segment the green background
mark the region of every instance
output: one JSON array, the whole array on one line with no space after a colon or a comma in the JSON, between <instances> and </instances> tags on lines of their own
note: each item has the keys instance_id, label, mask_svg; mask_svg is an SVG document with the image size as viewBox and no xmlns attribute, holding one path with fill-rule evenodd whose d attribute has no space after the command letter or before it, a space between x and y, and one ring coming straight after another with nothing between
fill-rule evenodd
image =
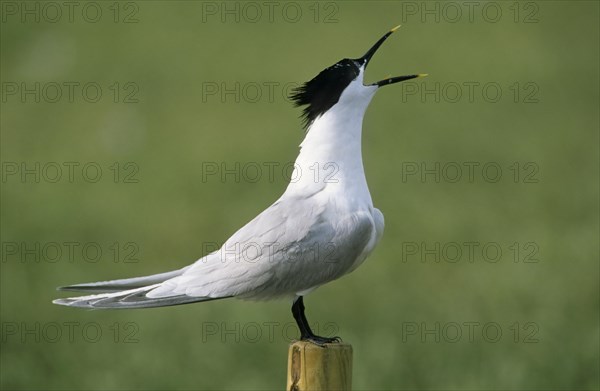
<instances>
[{"instance_id":1,"label":"green background","mask_svg":"<svg viewBox=\"0 0 600 391\"><path fill-rule=\"evenodd\" d=\"M57 103L47 102L54 95L5 95L1 111L1 159L5 171L12 163L52 168L49 163L79 162L72 182L65 177L53 184L51 170L36 183L32 176L7 175L2 181L1 348L1 388L9 390L122 390L126 389L233 390L283 389L285 382L288 339L296 336L288 302L225 301L140 311L87 311L50 305L59 285L156 273L181 267L199 258L211 243L220 243L281 195L287 184L281 170L252 183L253 175L202 178L204 163L246 166L293 162L303 135L296 110L284 96L284 86L305 81L341 58L361 56L389 27L404 24L376 54L365 77L369 83L393 74L430 73L429 77L410 84L389 86L378 93L364 117L363 155L373 202L386 216L386 232L374 255L354 273L307 296L307 316L323 333L337 333L354 346L354 388L358 390L392 389L547 390L599 389L598 185L599 7L596 1L495 2L482 14L485 2L478 3L470 20L465 2L453 2L463 13L437 2L384 2L276 3L271 21L264 5L260 17L243 3L142 1L119 4L116 24L114 2L95 2L103 11L99 23L83 20L81 2L71 23L66 13L54 24L52 8L37 23L30 15L24 22L3 8L1 31L1 86L98 82L103 92L97 103L85 102L78 87L71 103L65 90ZM32 248L58 242L64 252L57 260L10 250L15 243ZM436 167L444 170L438 183L432 174L403 177L408 166ZM90 161L102 167L102 177L95 184L83 179L80 168ZM99 262L90 262L80 251L85 243L97 243L103 251ZM238 94L203 95L208 85L240 86ZM441 255L406 255L406 249L416 244L422 250L440 246ZM502 168L502 175L495 183L481 173L484 164ZM484 245L500 248L503 254L495 263L481 254ZM214 7L238 10L239 17L206 13ZM465 162L479 163L471 181L467 176ZM80 244L72 258L65 254L67 241ZM137 262L122 262L132 242ZM465 243L478 243L472 261L467 257ZM137 168L136 183L124 183L124 175ZM450 261L455 243L464 251L456 262ZM452 183L455 165L463 167L463 177ZM135 87L137 103L122 102ZM119 162L117 184L109 166ZM480 83L469 100L467 84ZM114 242L120 249L119 262L114 262ZM138 23L122 23L131 12ZM118 81L118 98L110 87ZM75 329L70 342L68 323Z\"/></svg>"}]
</instances>

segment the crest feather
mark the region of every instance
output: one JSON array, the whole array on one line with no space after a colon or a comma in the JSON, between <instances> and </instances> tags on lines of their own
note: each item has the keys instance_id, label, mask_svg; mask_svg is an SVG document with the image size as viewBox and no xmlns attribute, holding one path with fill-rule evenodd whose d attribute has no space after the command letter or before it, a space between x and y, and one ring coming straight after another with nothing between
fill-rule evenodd
<instances>
[{"instance_id":1,"label":"crest feather","mask_svg":"<svg viewBox=\"0 0 600 391\"><path fill-rule=\"evenodd\" d=\"M303 122L303 126L306 130L316 119L327 111L338 102L341 95L344 90L359 74L360 70L357 62L350 59L344 59L320 72L311 80L294 89L290 97L296 107L302 106L306 106L303 110L301 116Z\"/></svg>"}]
</instances>

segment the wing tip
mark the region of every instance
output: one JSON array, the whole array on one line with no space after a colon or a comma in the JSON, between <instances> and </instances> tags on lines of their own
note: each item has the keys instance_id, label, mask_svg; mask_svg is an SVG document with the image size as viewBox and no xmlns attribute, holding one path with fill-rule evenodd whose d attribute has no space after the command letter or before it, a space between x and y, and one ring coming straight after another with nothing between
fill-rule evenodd
<instances>
[{"instance_id":1,"label":"wing tip","mask_svg":"<svg viewBox=\"0 0 600 391\"><path fill-rule=\"evenodd\" d=\"M105 286L107 287L96 286L89 284L74 284L76 285L60 286L55 289L58 291L83 292L98 293L105 293L118 291L123 290L115 287Z\"/></svg>"},{"instance_id":2,"label":"wing tip","mask_svg":"<svg viewBox=\"0 0 600 391\"><path fill-rule=\"evenodd\" d=\"M91 305L90 301L84 300L77 300L77 298L60 298L62 299L58 299L52 300L52 304L65 306L68 307L89 308L95 308Z\"/></svg>"},{"instance_id":3,"label":"wing tip","mask_svg":"<svg viewBox=\"0 0 600 391\"><path fill-rule=\"evenodd\" d=\"M83 296L56 299L52 301L53 304L71 307L94 309L126 309L143 308L162 307L193 303L221 299L227 297L210 298L212 297L198 297L188 296L183 294L165 297L156 298L148 297L147 293L157 286L148 286L142 290L140 289L125 291L118 293Z\"/></svg>"}]
</instances>

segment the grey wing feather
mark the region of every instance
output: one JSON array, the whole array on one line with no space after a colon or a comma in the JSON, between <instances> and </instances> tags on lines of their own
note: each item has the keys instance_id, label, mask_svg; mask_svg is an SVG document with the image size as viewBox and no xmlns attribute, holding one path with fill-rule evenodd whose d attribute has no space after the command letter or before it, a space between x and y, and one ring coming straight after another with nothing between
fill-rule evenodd
<instances>
[{"instance_id":1,"label":"grey wing feather","mask_svg":"<svg viewBox=\"0 0 600 391\"><path fill-rule=\"evenodd\" d=\"M288 199L278 201L233 235L220 250L198 261L182 275L166 282L147 295L151 297L167 297L178 294L207 297L233 296L254 299L292 297L298 292L312 288L337 278L351 270L353 264L360 256L373 235L374 229L373 218L365 213L348 214L345 218L328 216L324 207L304 199ZM243 250L247 246L253 251L257 249L263 253L253 258L247 257Z\"/></svg>"},{"instance_id":2,"label":"grey wing feather","mask_svg":"<svg viewBox=\"0 0 600 391\"><path fill-rule=\"evenodd\" d=\"M99 293L116 292L143 287L160 283L180 275L184 273L189 267L188 266L181 269L163 273L140 277L114 280L88 283L76 284L57 288L58 290L65 291L75 291Z\"/></svg>"},{"instance_id":3,"label":"grey wing feather","mask_svg":"<svg viewBox=\"0 0 600 391\"><path fill-rule=\"evenodd\" d=\"M150 286L113 293L106 293L102 294L61 299L54 300L53 303L56 304L75 307L95 309L114 309L137 308L144 308L170 306L205 301L215 300L217 298L199 297L192 297L185 295L178 295L160 298L149 298L145 294L161 284L155 284Z\"/></svg>"}]
</instances>

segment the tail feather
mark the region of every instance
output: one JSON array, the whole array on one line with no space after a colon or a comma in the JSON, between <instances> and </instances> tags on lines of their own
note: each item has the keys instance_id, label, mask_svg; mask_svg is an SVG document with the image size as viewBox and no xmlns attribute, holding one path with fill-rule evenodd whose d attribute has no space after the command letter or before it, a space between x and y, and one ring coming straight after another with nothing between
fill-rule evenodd
<instances>
[{"instance_id":1,"label":"tail feather","mask_svg":"<svg viewBox=\"0 0 600 391\"><path fill-rule=\"evenodd\" d=\"M96 293L118 292L126 290L140 288L155 284L161 283L167 280L178 276L184 273L189 267L189 266L180 269L163 273L140 277L114 280L88 283L76 284L57 288L58 290L67 291L78 291Z\"/></svg>"},{"instance_id":2,"label":"tail feather","mask_svg":"<svg viewBox=\"0 0 600 391\"><path fill-rule=\"evenodd\" d=\"M107 309L144 308L168 306L221 299L210 297L195 297L181 294L172 296L156 298L152 298L145 296L148 292L160 286L160 283L143 287L115 292L69 298L57 299L52 302L56 304L74 307L97 309Z\"/></svg>"},{"instance_id":3,"label":"tail feather","mask_svg":"<svg viewBox=\"0 0 600 391\"><path fill-rule=\"evenodd\" d=\"M183 274L190 266L178 270L142 277L87 283L73 285L57 288L61 290L90 292L95 294L82 296L58 299L54 300L53 304L75 307L98 309L119 308L144 308L168 306L213 300L221 298L191 296L184 294L168 294L161 297L147 297L149 292L161 286L163 282Z\"/></svg>"}]
</instances>

